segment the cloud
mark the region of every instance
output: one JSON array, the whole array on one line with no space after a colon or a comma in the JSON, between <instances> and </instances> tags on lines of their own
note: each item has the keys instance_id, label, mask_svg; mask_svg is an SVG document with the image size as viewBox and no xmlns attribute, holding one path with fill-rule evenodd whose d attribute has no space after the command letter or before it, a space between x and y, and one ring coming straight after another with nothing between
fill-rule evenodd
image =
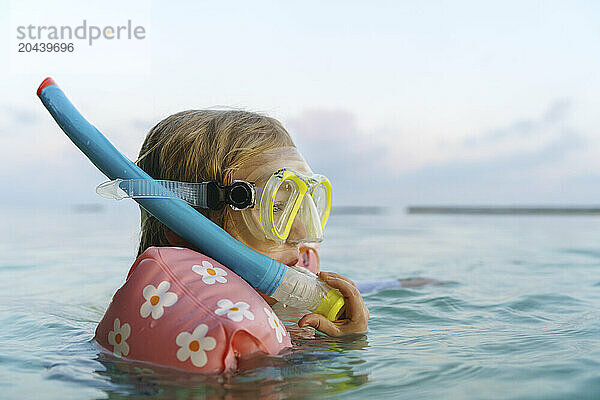
<instances>
[{"instance_id":1,"label":"cloud","mask_svg":"<svg viewBox=\"0 0 600 400\"><path fill-rule=\"evenodd\" d=\"M29 127L34 125L40 121L39 115L35 112L27 108L8 105L0 106L0 135L13 135L16 133L11 128L14 126L25 127ZM26 134L26 131L22 132Z\"/></svg>"},{"instance_id":2,"label":"cloud","mask_svg":"<svg viewBox=\"0 0 600 400\"><path fill-rule=\"evenodd\" d=\"M334 160L339 157L346 160L350 157L368 158L374 154L379 154L382 149L369 137L360 132L357 127L354 115L346 111L332 110L311 110L305 112L297 118L288 121L288 125L299 147L309 150L308 157L314 157L314 161L331 165L335 164Z\"/></svg>"},{"instance_id":3,"label":"cloud","mask_svg":"<svg viewBox=\"0 0 600 400\"><path fill-rule=\"evenodd\" d=\"M134 119L131 123L131 128L138 131L144 132L148 132L152 127L156 125L156 121L153 122L148 120L138 119Z\"/></svg>"},{"instance_id":4,"label":"cloud","mask_svg":"<svg viewBox=\"0 0 600 400\"><path fill-rule=\"evenodd\" d=\"M442 162L431 163L413 172L404 173L399 176L398 185L406 188L405 201L433 204L478 204L561 203L597 203L600 198L600 188L596 165L598 150L584 133L570 127L567 121L574 104L571 100L562 99L554 102L538 117L517 120L504 126L471 136L454 146L449 146L454 156ZM596 182L595 186L585 186L583 182Z\"/></svg>"},{"instance_id":5,"label":"cloud","mask_svg":"<svg viewBox=\"0 0 600 400\"><path fill-rule=\"evenodd\" d=\"M389 173L387 165L388 159L391 155L384 143L379 142L377 137L367 135L359 130L354 115L346 111L334 110L311 110L303 113L298 117L287 121L287 126L304 157L314 171L328 176L335 186L334 193L334 202L338 204L351 205L362 204L373 200L373 194L384 186Z\"/></svg>"},{"instance_id":6,"label":"cloud","mask_svg":"<svg viewBox=\"0 0 600 400\"><path fill-rule=\"evenodd\" d=\"M573 177L554 176L545 173L544 168L548 165L561 165L569 169L570 157L576 154L588 144L583 136L570 132L556 138L536 149L525 149L511 153L478 159L460 159L429 165L414 172L407 173L398 177L397 185L405 189L404 201L432 204L467 204L480 203L489 204L531 202L545 203L551 198L564 201L569 201L578 197L576 193L558 196L561 186Z\"/></svg>"},{"instance_id":7,"label":"cloud","mask_svg":"<svg viewBox=\"0 0 600 400\"><path fill-rule=\"evenodd\" d=\"M473 147L494 144L502 141L527 138L536 135L543 134L546 130L555 128L559 124L563 123L572 107L572 101L568 99L560 99L553 102L543 114L539 118L525 119L519 119L505 126L499 127L479 134L467 136L462 142L462 146Z\"/></svg>"},{"instance_id":8,"label":"cloud","mask_svg":"<svg viewBox=\"0 0 600 400\"><path fill-rule=\"evenodd\" d=\"M444 203L467 204L475 202L483 204L533 202L543 204L548 201L585 202L590 193L600 192L584 188L580 182L595 181L596 176L578 162L584 153L589 161L593 154L597 152L584 134L568 127L567 121L573 101L562 99L554 102L538 117L517 120L504 126L486 131L443 148L445 159L435 161L427 161L418 168L394 167L394 158L398 158L398 148L406 147L405 152L421 153L421 159L426 159L427 148L413 144L401 135L369 135L359 129L354 115L346 111L314 110L305 112L287 124L304 156L314 169L330 176L335 187L334 192L336 204L389 205L416 203L440 204ZM382 136L394 138L395 142L384 142ZM571 193L565 188L573 188Z\"/></svg>"},{"instance_id":9,"label":"cloud","mask_svg":"<svg viewBox=\"0 0 600 400\"><path fill-rule=\"evenodd\" d=\"M334 204L339 205L387 205L394 206L410 204L481 204L533 202L543 204L549 201L588 203L600 198L600 176L595 168L598 151L583 133L570 128L567 122L572 108L572 101L560 100L552 103L542 114L534 118L525 118L472 136L471 140L446 144L441 149L443 157L430 161L428 147L398 129L361 129L352 112L336 110L310 110L286 121L286 126L312 169L329 177L334 185ZM3 205L11 201L19 203L31 198L34 203L42 192L47 199L55 198L61 201L65 188L69 188L72 201L97 201L93 189L104 177L78 152L50 118L41 118L42 110L37 113L6 106L0 109L6 121L3 130L11 134L0 134L0 156L2 163L0 183L16 185L27 184L15 191L10 199L3 199ZM134 158L147 129L153 124L138 118L124 123L114 120L102 128L122 151ZM405 154L419 160L418 167L407 164L403 159Z\"/></svg>"},{"instance_id":10,"label":"cloud","mask_svg":"<svg viewBox=\"0 0 600 400\"><path fill-rule=\"evenodd\" d=\"M7 193L11 194L0 198L0 204L35 208L81 201L95 201L94 185L101 179L95 168L73 145L41 105L38 110L10 105L0 106L0 184L11 188Z\"/></svg>"},{"instance_id":11,"label":"cloud","mask_svg":"<svg viewBox=\"0 0 600 400\"><path fill-rule=\"evenodd\" d=\"M573 104L570 99L559 99L550 105L543 117L543 121L550 124L560 122L566 119L567 115L571 109Z\"/></svg>"}]
</instances>

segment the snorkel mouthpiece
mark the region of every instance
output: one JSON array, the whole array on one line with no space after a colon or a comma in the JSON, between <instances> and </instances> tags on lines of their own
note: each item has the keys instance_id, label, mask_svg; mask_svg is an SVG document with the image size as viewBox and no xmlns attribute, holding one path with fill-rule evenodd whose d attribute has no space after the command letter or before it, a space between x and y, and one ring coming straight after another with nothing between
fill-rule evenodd
<instances>
[{"instance_id":1,"label":"snorkel mouthpiece","mask_svg":"<svg viewBox=\"0 0 600 400\"><path fill-rule=\"evenodd\" d=\"M340 291L336 289L331 289L322 300L316 310L316 313L323 315L327 318L332 321L339 319L345 308L344 298Z\"/></svg>"},{"instance_id":2,"label":"snorkel mouthpiece","mask_svg":"<svg viewBox=\"0 0 600 400\"><path fill-rule=\"evenodd\" d=\"M37 93L43 104L64 132L95 166L111 180L147 180L153 191L159 194L163 193L165 197L141 198L133 198L136 202L174 232L210 257L227 266L233 270L257 290L285 304L321 313L333 321L340 310L340 296L329 294L333 289L312 274L308 275L258 252L248 247L231 236L180 198L175 198L167 188L157 183L145 172L116 149L103 134L83 117L51 78L46 78L38 88ZM122 195L121 188L118 183L116 187L108 188L115 196Z\"/></svg>"}]
</instances>

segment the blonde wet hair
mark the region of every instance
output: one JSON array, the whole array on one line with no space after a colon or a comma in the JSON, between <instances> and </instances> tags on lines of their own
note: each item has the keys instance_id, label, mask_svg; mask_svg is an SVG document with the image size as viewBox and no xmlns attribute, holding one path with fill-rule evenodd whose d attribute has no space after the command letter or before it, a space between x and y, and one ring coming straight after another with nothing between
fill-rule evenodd
<instances>
[{"instance_id":1,"label":"blonde wet hair","mask_svg":"<svg viewBox=\"0 0 600 400\"><path fill-rule=\"evenodd\" d=\"M225 185L231 184L235 173L240 167L264 151L280 147L295 146L289 134L277 120L257 113L234 110L189 110L174 114L162 120L150 130L142 146L136 163L153 178L189 182L202 182L215 180ZM138 251L138 256L150 246L170 246L165 234L165 226L140 206L141 214L141 233ZM226 208L219 210L197 209L219 226L224 227L227 215Z\"/></svg>"}]
</instances>

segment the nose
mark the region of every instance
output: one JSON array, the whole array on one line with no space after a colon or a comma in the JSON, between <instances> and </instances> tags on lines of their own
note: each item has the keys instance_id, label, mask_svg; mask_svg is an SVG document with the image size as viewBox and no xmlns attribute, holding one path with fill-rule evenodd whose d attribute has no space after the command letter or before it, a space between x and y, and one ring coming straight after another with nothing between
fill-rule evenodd
<instances>
[{"instance_id":1,"label":"nose","mask_svg":"<svg viewBox=\"0 0 600 400\"><path fill-rule=\"evenodd\" d=\"M287 240L291 242L299 242L306 238L307 234L307 230L302 220L303 219L298 217L297 215L293 223Z\"/></svg>"}]
</instances>

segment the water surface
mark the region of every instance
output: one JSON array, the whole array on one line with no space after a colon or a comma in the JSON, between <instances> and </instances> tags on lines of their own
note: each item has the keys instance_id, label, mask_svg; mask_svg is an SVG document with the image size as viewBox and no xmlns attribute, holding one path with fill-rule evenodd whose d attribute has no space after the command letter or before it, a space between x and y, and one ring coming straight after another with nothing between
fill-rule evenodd
<instances>
[{"instance_id":1,"label":"water surface","mask_svg":"<svg viewBox=\"0 0 600 400\"><path fill-rule=\"evenodd\" d=\"M136 252L138 214L134 205L44 210L3 210L0 249L0 385L3 398L138 398L228 398L261 397L272 399L295 397L392 398L523 399L600 398L600 216L526 216L406 215L401 212L370 215L337 214L330 219L321 253L322 269L341 272L356 280L365 280L422 276L455 282L440 286L386 290L364 296L371 313L369 332L365 336L343 340L319 336L313 339L296 338L293 350L281 356L265 359L241 373L226 377L205 377L182 374L103 358L92 342L94 330L115 291L122 283ZM283 318L293 322L298 313L285 309Z\"/></svg>"}]
</instances>

